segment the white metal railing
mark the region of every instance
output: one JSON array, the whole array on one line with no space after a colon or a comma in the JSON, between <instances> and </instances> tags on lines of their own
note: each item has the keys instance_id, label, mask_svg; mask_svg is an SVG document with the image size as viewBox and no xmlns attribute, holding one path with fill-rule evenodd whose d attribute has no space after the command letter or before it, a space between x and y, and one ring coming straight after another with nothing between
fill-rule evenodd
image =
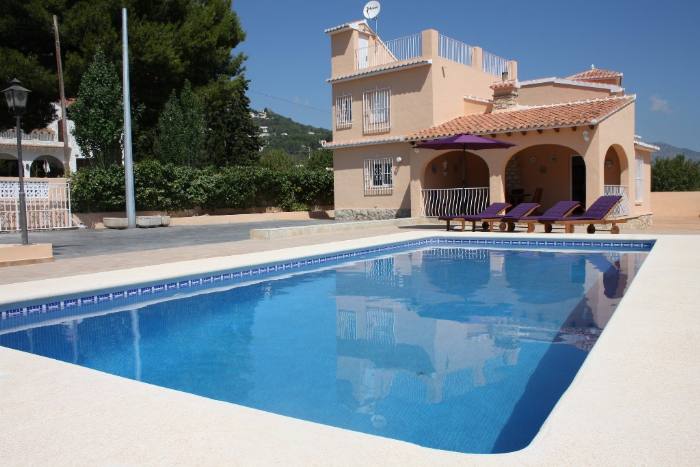
<instances>
[{"instance_id":1,"label":"white metal railing","mask_svg":"<svg viewBox=\"0 0 700 467\"><path fill-rule=\"evenodd\" d=\"M465 43L440 34L439 39L438 55L449 60L466 65L471 66L472 60L473 50L471 46Z\"/></svg>"},{"instance_id":2,"label":"white metal railing","mask_svg":"<svg viewBox=\"0 0 700 467\"><path fill-rule=\"evenodd\" d=\"M422 215L428 217L434 217L454 215L464 215L475 214L481 211L487 207L489 200L489 187L476 187L474 188L425 189L421 190L422 200Z\"/></svg>"},{"instance_id":3,"label":"white metal railing","mask_svg":"<svg viewBox=\"0 0 700 467\"><path fill-rule=\"evenodd\" d=\"M379 42L375 45L356 49L356 69L361 69L384 65L395 62L407 60L421 56L422 52L422 35L419 33L408 36L384 42Z\"/></svg>"},{"instance_id":4,"label":"white metal railing","mask_svg":"<svg viewBox=\"0 0 700 467\"><path fill-rule=\"evenodd\" d=\"M627 186L621 185L604 185L604 195L617 195L622 196L622 200L614 207L611 213L611 217L623 217L629 215L629 202Z\"/></svg>"},{"instance_id":5,"label":"white metal railing","mask_svg":"<svg viewBox=\"0 0 700 467\"><path fill-rule=\"evenodd\" d=\"M53 142L57 140L56 135L52 130L48 129L43 129L39 130L34 130L28 134L22 130L22 140L38 141L42 141ZM16 133L14 129L10 129L6 130L0 131L0 139L10 139L15 142L16 138Z\"/></svg>"},{"instance_id":6,"label":"white metal railing","mask_svg":"<svg viewBox=\"0 0 700 467\"><path fill-rule=\"evenodd\" d=\"M25 194L27 209L27 224L29 230L42 230L68 228L72 226L71 217L70 184L68 180L54 179L50 180L25 180ZM19 231L19 184L17 180L2 179L0 183L0 231Z\"/></svg>"},{"instance_id":7,"label":"white metal railing","mask_svg":"<svg viewBox=\"0 0 700 467\"><path fill-rule=\"evenodd\" d=\"M484 72L494 75L501 78L503 72L508 72L508 61L506 59L486 51L482 51L482 68Z\"/></svg>"}]
</instances>

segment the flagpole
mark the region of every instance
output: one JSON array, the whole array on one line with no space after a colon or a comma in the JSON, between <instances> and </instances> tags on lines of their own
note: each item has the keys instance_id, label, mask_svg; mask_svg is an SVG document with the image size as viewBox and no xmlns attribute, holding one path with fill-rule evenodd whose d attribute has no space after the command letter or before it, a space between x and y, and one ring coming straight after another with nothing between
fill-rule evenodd
<instances>
[{"instance_id":1,"label":"flagpole","mask_svg":"<svg viewBox=\"0 0 700 467\"><path fill-rule=\"evenodd\" d=\"M122 66L123 70L123 90L124 134L123 142L124 158L126 198L126 210L129 228L136 228L136 219L134 189L131 122L130 101L129 67L128 50L127 13L126 8L122 8L122 38L123 60Z\"/></svg>"}]
</instances>

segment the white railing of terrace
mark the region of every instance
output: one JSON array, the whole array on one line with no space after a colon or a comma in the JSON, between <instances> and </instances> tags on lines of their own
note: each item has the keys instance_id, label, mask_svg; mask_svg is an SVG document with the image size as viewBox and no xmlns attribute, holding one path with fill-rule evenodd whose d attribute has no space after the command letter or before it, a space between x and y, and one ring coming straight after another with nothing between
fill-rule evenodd
<instances>
[{"instance_id":1,"label":"white railing of terrace","mask_svg":"<svg viewBox=\"0 0 700 467\"><path fill-rule=\"evenodd\" d=\"M500 78L504 72L508 72L508 60L486 51L482 51L482 68L484 72L491 74Z\"/></svg>"},{"instance_id":2,"label":"white railing of terrace","mask_svg":"<svg viewBox=\"0 0 700 467\"><path fill-rule=\"evenodd\" d=\"M421 190L422 200L422 215L426 217L434 217L456 215L466 215L475 214L481 211L487 207L489 200L489 187L476 187L474 188L427 189Z\"/></svg>"},{"instance_id":3,"label":"white railing of terrace","mask_svg":"<svg viewBox=\"0 0 700 467\"><path fill-rule=\"evenodd\" d=\"M374 67L407 60L421 56L422 52L422 35L419 33L408 36L384 42L379 42L376 46L361 47L356 50L356 69L361 69Z\"/></svg>"},{"instance_id":4,"label":"white railing of terrace","mask_svg":"<svg viewBox=\"0 0 700 467\"><path fill-rule=\"evenodd\" d=\"M439 42L438 53L440 57L462 64L469 66L471 66L472 62L473 48L469 45L441 34L439 36Z\"/></svg>"},{"instance_id":5,"label":"white railing of terrace","mask_svg":"<svg viewBox=\"0 0 700 467\"><path fill-rule=\"evenodd\" d=\"M70 228L72 224L70 189L70 184L68 180L55 179L51 180L25 180L25 187L27 211L27 224L29 230L41 230ZM17 180L1 179L0 184L0 231L19 231L19 184Z\"/></svg>"},{"instance_id":6,"label":"white railing of terrace","mask_svg":"<svg viewBox=\"0 0 700 467\"><path fill-rule=\"evenodd\" d=\"M622 196L622 200L614 207L611 213L611 217L623 217L629 215L629 200L627 186L621 185L604 185L604 195L617 195Z\"/></svg>"},{"instance_id":7,"label":"white railing of terrace","mask_svg":"<svg viewBox=\"0 0 700 467\"><path fill-rule=\"evenodd\" d=\"M22 132L22 139L30 141L42 141L53 142L57 140L55 133L53 131L46 129L41 130L35 130L30 133ZM0 139L8 139L16 142L16 133L14 129L0 131Z\"/></svg>"}]
</instances>

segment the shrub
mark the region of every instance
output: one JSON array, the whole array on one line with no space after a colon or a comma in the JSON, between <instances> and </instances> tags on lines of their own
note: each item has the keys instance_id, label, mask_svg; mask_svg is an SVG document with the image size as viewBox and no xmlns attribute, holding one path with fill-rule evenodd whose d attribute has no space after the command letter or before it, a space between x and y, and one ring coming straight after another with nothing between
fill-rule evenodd
<instances>
[{"instance_id":1,"label":"shrub","mask_svg":"<svg viewBox=\"0 0 700 467\"><path fill-rule=\"evenodd\" d=\"M331 171L297 167L281 170L251 166L234 166L218 169L212 167L201 169L175 165L154 160L145 160L135 164L134 174L136 205L137 210L163 210L168 211L199 208L206 210L229 208L276 207L286 210L305 210L318 206L331 204L333 197L333 176ZM74 212L120 211L125 209L124 180L124 171L121 166L83 168L72 176L72 199Z\"/></svg>"},{"instance_id":2,"label":"shrub","mask_svg":"<svg viewBox=\"0 0 700 467\"><path fill-rule=\"evenodd\" d=\"M655 160L652 167L652 191L691 191L700 190L700 162L686 159L684 155L678 155L674 158L662 159Z\"/></svg>"}]
</instances>

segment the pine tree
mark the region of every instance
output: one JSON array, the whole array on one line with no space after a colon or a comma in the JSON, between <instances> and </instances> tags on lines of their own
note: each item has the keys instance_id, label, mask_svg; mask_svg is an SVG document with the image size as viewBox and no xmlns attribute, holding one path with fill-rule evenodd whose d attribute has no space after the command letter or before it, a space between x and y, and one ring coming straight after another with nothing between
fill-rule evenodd
<instances>
[{"instance_id":1,"label":"pine tree","mask_svg":"<svg viewBox=\"0 0 700 467\"><path fill-rule=\"evenodd\" d=\"M113 63L108 62L103 52L99 48L91 64L82 79L77 100L69 109L69 116L75 123L75 129L73 133L83 154L91 158L94 164L104 167L121 163L121 141L123 130L122 89L116 67Z\"/></svg>"}]
</instances>

